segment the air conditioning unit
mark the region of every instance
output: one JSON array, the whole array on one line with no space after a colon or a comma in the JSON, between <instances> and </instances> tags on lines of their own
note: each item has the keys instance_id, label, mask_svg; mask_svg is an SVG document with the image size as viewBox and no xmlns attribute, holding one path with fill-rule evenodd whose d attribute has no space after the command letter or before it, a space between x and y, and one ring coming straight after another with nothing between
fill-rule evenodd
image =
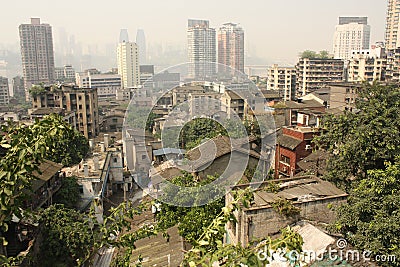
<instances>
[{"instance_id":1,"label":"air conditioning unit","mask_svg":"<svg viewBox=\"0 0 400 267\"><path fill-rule=\"evenodd\" d=\"M312 149L311 145L306 145L305 148L307 150L311 150Z\"/></svg>"}]
</instances>

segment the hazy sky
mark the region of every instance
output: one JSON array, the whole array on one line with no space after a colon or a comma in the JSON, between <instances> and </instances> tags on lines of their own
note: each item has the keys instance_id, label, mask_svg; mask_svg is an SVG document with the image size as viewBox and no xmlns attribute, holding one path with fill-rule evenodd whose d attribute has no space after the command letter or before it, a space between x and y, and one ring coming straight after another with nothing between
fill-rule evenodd
<instances>
[{"instance_id":1,"label":"hazy sky","mask_svg":"<svg viewBox=\"0 0 400 267\"><path fill-rule=\"evenodd\" d=\"M294 63L299 52L307 49L320 51L324 49L332 51L333 32L339 16L368 16L371 27L371 42L382 41L384 36L386 10L387 0L250 0L246 1L232 0L146 0L115 1L71 0L64 1L52 0L41 0L27 1L5 0L7 4L3 3L1 19L0 43L18 43L18 25L22 23L29 23L31 17L40 17L42 21L53 25L53 35L57 36L58 29L62 27L70 34L74 34L76 40L85 44L101 44L117 42L120 28L128 28L131 40L135 38L137 28L144 28L148 42L180 43L184 45L186 41L186 27L188 18L209 19L212 27L217 27L226 22L236 22L241 24L245 31L246 37L246 43L252 52L271 61Z\"/></svg>"}]
</instances>

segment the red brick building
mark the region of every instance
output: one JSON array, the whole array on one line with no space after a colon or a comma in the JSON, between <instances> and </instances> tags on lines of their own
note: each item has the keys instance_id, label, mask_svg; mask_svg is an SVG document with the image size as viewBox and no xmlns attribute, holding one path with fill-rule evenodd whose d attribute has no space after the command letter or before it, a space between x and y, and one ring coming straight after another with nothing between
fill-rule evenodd
<instances>
[{"instance_id":1,"label":"red brick building","mask_svg":"<svg viewBox=\"0 0 400 267\"><path fill-rule=\"evenodd\" d=\"M290 127L284 127L282 130L282 135L278 137L276 150L275 167L275 177L277 178L281 176L291 176L296 174L299 170L297 163L312 153L313 145L311 141L320 132L319 128L312 127L296 126L292 126Z\"/></svg>"}]
</instances>

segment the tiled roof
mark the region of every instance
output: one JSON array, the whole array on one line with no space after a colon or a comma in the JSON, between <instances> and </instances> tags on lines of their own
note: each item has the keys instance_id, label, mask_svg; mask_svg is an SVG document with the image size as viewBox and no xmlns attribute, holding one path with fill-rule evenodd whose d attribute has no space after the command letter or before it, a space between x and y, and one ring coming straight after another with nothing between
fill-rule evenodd
<instances>
[{"instance_id":1,"label":"tiled roof","mask_svg":"<svg viewBox=\"0 0 400 267\"><path fill-rule=\"evenodd\" d=\"M225 136L218 136L214 138L187 152L186 156L190 160L194 161L193 165L191 166L193 170L196 170L202 166L222 156L235 151L252 156L252 157L259 158L260 156L258 153L250 149L247 149L241 146L246 144L255 140L252 136L248 138L232 139L232 143L229 137Z\"/></svg>"},{"instance_id":2,"label":"tiled roof","mask_svg":"<svg viewBox=\"0 0 400 267\"><path fill-rule=\"evenodd\" d=\"M54 108L48 107L46 108L38 108L31 113L31 115L43 115L56 114L60 114L64 111L63 110L62 108Z\"/></svg>"},{"instance_id":3,"label":"tiled roof","mask_svg":"<svg viewBox=\"0 0 400 267\"><path fill-rule=\"evenodd\" d=\"M59 171L62 169L63 165L48 160L44 160L40 165L39 168L41 172L41 174L40 174L36 172L33 173L36 177L40 179L40 180L47 181L52 177Z\"/></svg>"},{"instance_id":4,"label":"tiled roof","mask_svg":"<svg viewBox=\"0 0 400 267\"><path fill-rule=\"evenodd\" d=\"M299 145L302 141L298 139L286 135L282 135L278 137L278 141L277 139L279 145L290 149L293 150Z\"/></svg>"},{"instance_id":5,"label":"tiled roof","mask_svg":"<svg viewBox=\"0 0 400 267\"><path fill-rule=\"evenodd\" d=\"M262 189L262 187L257 191L255 192L254 197L255 207L270 205L271 202L273 202L279 198L283 198L288 200L297 201L316 201L328 197L342 196L346 196L346 193L339 189L334 185L330 182L324 181L314 176L306 176L302 177L296 178L279 183L281 189L276 193L272 192L268 192Z\"/></svg>"},{"instance_id":6,"label":"tiled roof","mask_svg":"<svg viewBox=\"0 0 400 267\"><path fill-rule=\"evenodd\" d=\"M321 150L317 150L296 164L303 170L306 171L313 171L315 175L319 174L323 175L325 172L326 160L328 156L328 152Z\"/></svg>"},{"instance_id":7,"label":"tiled roof","mask_svg":"<svg viewBox=\"0 0 400 267\"><path fill-rule=\"evenodd\" d=\"M324 108L325 106L317 101L315 100L304 100L300 103L299 103L295 101L286 101L285 103L286 107L293 109L297 109L312 108Z\"/></svg>"}]
</instances>

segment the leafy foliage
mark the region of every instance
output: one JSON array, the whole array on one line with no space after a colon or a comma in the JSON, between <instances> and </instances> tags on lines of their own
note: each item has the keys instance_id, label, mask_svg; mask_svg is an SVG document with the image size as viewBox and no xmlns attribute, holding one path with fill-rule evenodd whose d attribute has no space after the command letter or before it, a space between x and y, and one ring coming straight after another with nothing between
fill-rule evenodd
<instances>
[{"instance_id":1,"label":"leafy foliage","mask_svg":"<svg viewBox=\"0 0 400 267\"><path fill-rule=\"evenodd\" d=\"M271 203L272 208L281 215L287 216L288 217L298 215L300 212L300 208L294 206L292 202L292 201L286 199L280 198L278 198L278 199Z\"/></svg>"},{"instance_id":2,"label":"leafy foliage","mask_svg":"<svg viewBox=\"0 0 400 267\"><path fill-rule=\"evenodd\" d=\"M77 164L86 156L89 151L89 145L88 141L80 132L76 130L71 128L68 136L64 138L60 138L55 145L55 149L46 156L46 159L59 163L63 164L65 166L72 166ZM70 128L69 124L64 127Z\"/></svg>"},{"instance_id":3,"label":"leafy foliage","mask_svg":"<svg viewBox=\"0 0 400 267\"><path fill-rule=\"evenodd\" d=\"M249 188L235 192L235 198L228 207L224 207L219 215L213 220L211 224L204 232L197 241L192 249L185 254L185 258L182 265L191 267L198 266L210 266L216 263L226 266L264 266L272 260L271 252L280 250L301 252L303 241L300 235L294 232L289 228L282 230L282 235L280 238L273 240L269 237L262 240L255 245L251 244L245 247L228 244L224 244L220 238L219 233L225 231L225 225L228 221L235 220L233 211L241 208L242 206L249 207L253 195ZM260 257L260 249L265 253L265 257Z\"/></svg>"},{"instance_id":4,"label":"leafy foliage","mask_svg":"<svg viewBox=\"0 0 400 267\"><path fill-rule=\"evenodd\" d=\"M43 82L42 84L36 85L34 85L30 88L29 93L34 97L38 95L42 94L46 91L44 87L44 86Z\"/></svg>"},{"instance_id":5,"label":"leafy foliage","mask_svg":"<svg viewBox=\"0 0 400 267\"><path fill-rule=\"evenodd\" d=\"M58 263L62 262L67 266L82 266L89 258L94 248L99 237L94 230L90 226L94 224L82 214L74 210L65 208L63 205L53 205L40 213L41 218L40 222L44 240L41 245L41 248L37 264L40 266L53 266Z\"/></svg>"},{"instance_id":6,"label":"leafy foliage","mask_svg":"<svg viewBox=\"0 0 400 267\"><path fill-rule=\"evenodd\" d=\"M179 138L180 142L180 146L189 149L193 148L200 144L201 141L207 138L211 139L220 134L227 135L227 134L224 128L221 124L214 120L206 118L197 118L184 125L180 133L180 137Z\"/></svg>"},{"instance_id":7,"label":"leafy foliage","mask_svg":"<svg viewBox=\"0 0 400 267\"><path fill-rule=\"evenodd\" d=\"M328 160L326 178L346 188L349 193L348 203L341 206L337 209L337 220L334 229L340 232L354 245L361 250L370 250L375 255L395 255L400 258L400 240L398 236L399 231L400 211L398 207L400 203L399 192L400 127L400 88L394 85L382 85L376 83L372 85L365 84L359 93L359 98L356 102L357 113L346 112L342 115L328 117L324 122L325 133L315 140L319 146L326 149L331 155ZM400 266L397 262L381 262L380 264L386 266Z\"/></svg>"},{"instance_id":8,"label":"leafy foliage","mask_svg":"<svg viewBox=\"0 0 400 267\"><path fill-rule=\"evenodd\" d=\"M62 183L61 187L56 194L53 201L59 204L63 204L66 208L71 208L69 209L75 208L77 203L80 198L80 191L79 186L77 182L77 178L73 176L74 177L67 177L63 179L62 178Z\"/></svg>"},{"instance_id":9,"label":"leafy foliage","mask_svg":"<svg viewBox=\"0 0 400 267\"><path fill-rule=\"evenodd\" d=\"M0 145L5 152L0 161L0 231L8 231L8 224L13 213L20 218L21 212L22 202L25 196L23 189L27 189L31 186L31 181L36 178L33 173L40 173L39 166L43 160L48 158L52 155L56 155L72 153L77 153L72 147L66 147L71 151L65 151L63 144L68 143L71 137L77 136L77 132L58 115L50 115L30 126L17 126L13 125L1 128L4 134L1 136ZM0 260L5 262L10 261L0 255ZM0 238L6 246L7 240Z\"/></svg>"},{"instance_id":10,"label":"leafy foliage","mask_svg":"<svg viewBox=\"0 0 400 267\"><path fill-rule=\"evenodd\" d=\"M368 171L367 177L355 186L348 200L348 204L339 207L337 211L337 221L335 225L336 229L345 234L346 238L359 249L367 250L371 251L374 255L395 255L398 260L400 257L400 238L398 234L400 230L400 159L395 164L387 163L385 170L372 170ZM400 266L400 262L379 263L384 266Z\"/></svg>"},{"instance_id":11,"label":"leafy foliage","mask_svg":"<svg viewBox=\"0 0 400 267\"><path fill-rule=\"evenodd\" d=\"M217 192L213 192L201 190L202 185L208 184L216 179L216 177L209 176L208 178L202 181L197 181L190 173L185 173L181 176L175 177L171 182L177 186L192 187L192 190L186 195L181 192L176 192L176 188L171 187L167 187L163 190L164 194L160 201L168 200L161 205L161 210L157 215L158 228L165 230L173 226L178 224L179 234L189 242L193 244L194 241L197 240L204 230L221 211L224 206L224 199L219 199L203 206L196 206L197 198L199 202L204 198L208 198L208 195L217 195ZM167 204L168 203L179 203L188 207L178 206ZM193 195L195 200L192 203ZM221 239L223 235L221 232ZM216 188L215 190L220 190Z\"/></svg>"},{"instance_id":12,"label":"leafy foliage","mask_svg":"<svg viewBox=\"0 0 400 267\"><path fill-rule=\"evenodd\" d=\"M39 164L50 155L59 153L60 148L64 149L60 144L64 140L68 141L70 137L75 135L75 131L59 116L55 115L50 115L30 126L6 127L3 128L4 135L1 137L0 144L2 148L6 149L6 154L1 158L0 165L0 207L1 211L0 218L0 225L5 232L7 229L7 222L13 213L19 215L23 193L22 189L29 187L32 180L35 179L33 172L39 172Z\"/></svg>"},{"instance_id":13,"label":"leafy foliage","mask_svg":"<svg viewBox=\"0 0 400 267\"><path fill-rule=\"evenodd\" d=\"M299 54L300 58L317 59L327 59L332 58L329 54L329 52L325 50L321 51L318 53L314 51L309 50L305 50Z\"/></svg>"},{"instance_id":14,"label":"leafy foliage","mask_svg":"<svg viewBox=\"0 0 400 267\"><path fill-rule=\"evenodd\" d=\"M346 185L347 189L351 187L351 180L364 178L369 170L376 169L383 169L385 162L394 162L396 156L400 155L400 115L399 111L400 105L400 90L398 87L375 84L373 85L365 84L363 88L359 93L359 99L356 103L356 108L360 111L357 113L346 112L338 116L330 116L326 118L323 125L325 133L315 139L316 143L334 156L330 157L327 164L327 173L326 178L338 184Z\"/></svg>"}]
</instances>

